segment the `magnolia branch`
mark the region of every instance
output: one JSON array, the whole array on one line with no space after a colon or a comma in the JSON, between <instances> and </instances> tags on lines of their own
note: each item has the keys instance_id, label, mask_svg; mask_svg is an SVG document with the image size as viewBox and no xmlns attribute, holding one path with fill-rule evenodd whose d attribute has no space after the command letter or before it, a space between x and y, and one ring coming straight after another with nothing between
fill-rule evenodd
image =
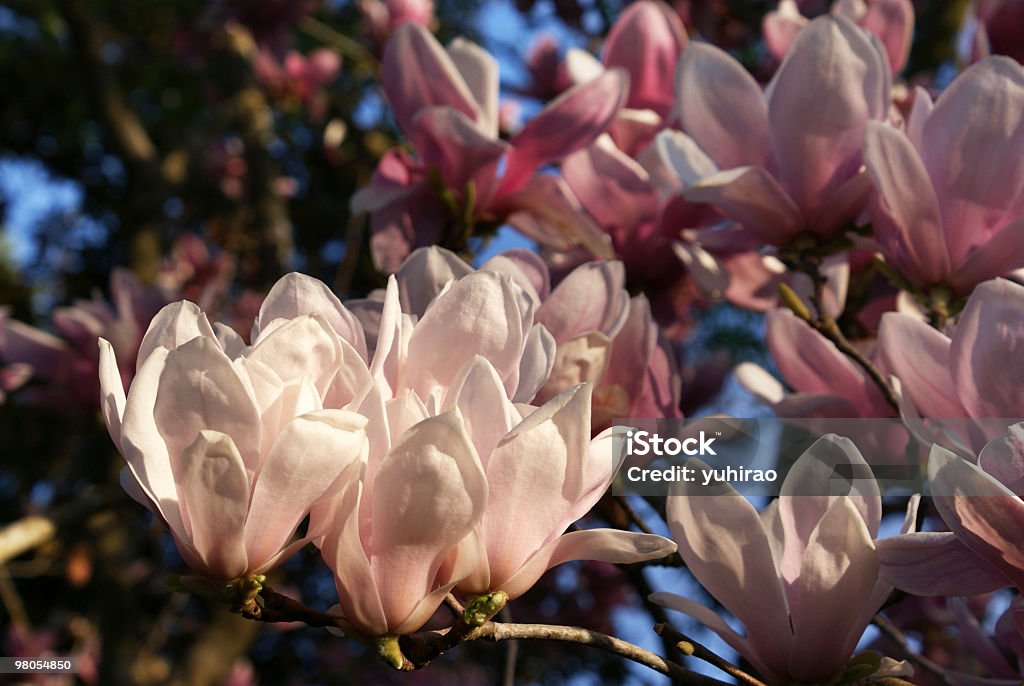
<instances>
[{"instance_id":1,"label":"magnolia branch","mask_svg":"<svg viewBox=\"0 0 1024 686\"><path fill-rule=\"evenodd\" d=\"M701 644L681 633L664 623L655 624L654 630L658 635L673 641L679 650L686 655L694 657L708 663L735 678L741 683L751 686L767 686L763 682L737 667Z\"/></svg>"},{"instance_id":2,"label":"magnolia branch","mask_svg":"<svg viewBox=\"0 0 1024 686\"><path fill-rule=\"evenodd\" d=\"M469 603L453 625L447 629L371 639L361 636L346 622L337 616L319 612L274 591L269 586L263 586L258 593L233 609L251 620L266 622L283 622L300 621L310 626L335 628L360 641L374 645L380 657L394 668L403 671L411 671L422 668L447 651L463 643L472 641L549 640L588 646L628 659L672 678L675 683L697 686L725 686L725 682L700 674L626 641L595 631L579 627L497 622L491 620L505 605L507 599L504 593L498 592L480 597Z\"/></svg>"}]
</instances>

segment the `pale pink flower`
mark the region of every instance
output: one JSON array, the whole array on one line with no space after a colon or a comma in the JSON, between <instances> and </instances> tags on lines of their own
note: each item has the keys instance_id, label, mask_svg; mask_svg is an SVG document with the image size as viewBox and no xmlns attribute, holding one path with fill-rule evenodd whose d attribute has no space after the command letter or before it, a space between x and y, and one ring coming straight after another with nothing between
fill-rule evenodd
<instances>
[{"instance_id":1,"label":"pale pink flower","mask_svg":"<svg viewBox=\"0 0 1024 686\"><path fill-rule=\"evenodd\" d=\"M914 25L914 8L911 0L838 0L832 4L832 15L843 16L877 37L884 47L893 75L898 74L903 70L909 55ZM767 14L763 21L763 32L769 52L778 60L783 60L800 31L809 21L801 14L797 3L792 0L781 0L776 10Z\"/></svg>"},{"instance_id":2,"label":"pale pink flower","mask_svg":"<svg viewBox=\"0 0 1024 686\"><path fill-rule=\"evenodd\" d=\"M575 535L560 544L556 538L595 503L614 476L612 456L590 453L590 386L577 386L538 408L526 404L546 380L553 356L550 335L534 321L535 304L525 290L506 275L492 271L474 271L449 253L434 250L415 253L400 279L392 276L377 313L376 348L369 368L375 385L359 407L368 418L369 453L360 473L353 472L328 501L312 510L310 530L335 575L342 615L362 633L373 636L416 631L453 588L505 590L510 596L522 594L548 567L570 559L640 560L667 554L669 542L631 534L598 532ZM505 558L488 563L489 532L501 530ZM530 489L556 489L560 498L534 498ZM419 314L403 314L400 292L405 293L406 306ZM445 278L448 273L469 269L460 279ZM421 283L408 277L412 269L419 271Z\"/></svg>"},{"instance_id":3,"label":"pale pink flower","mask_svg":"<svg viewBox=\"0 0 1024 686\"><path fill-rule=\"evenodd\" d=\"M154 319L140 345L138 371L126 396L112 346L101 338L99 371L103 412L109 433L127 462L120 481L128 493L166 523L185 562L202 576L221 581L262 573L304 543L291 541L294 532L312 506L347 468L360 464L366 453L366 418L349 411L324 408L324 399L346 399L351 380L362 380L360 393L368 392L369 375L362 357L335 332L336 322L318 314L293 314L297 295L303 295L301 283L293 276L281 280L263 305L250 348L227 326L210 324L198 307L186 301L166 306Z\"/></svg>"},{"instance_id":4,"label":"pale pink flower","mask_svg":"<svg viewBox=\"0 0 1024 686\"><path fill-rule=\"evenodd\" d=\"M912 421L911 427L927 432L932 439L964 455L976 455L988 441L1006 431L1007 419L1020 417L1024 411L1024 380L1016 357L1024 335L1024 286L1002 279L994 279L976 287L950 333L939 332L916 317L893 313L884 315L879 329L878 356L887 371L897 378L902 415L910 420L926 418L927 422Z\"/></svg>"},{"instance_id":5,"label":"pale pink flower","mask_svg":"<svg viewBox=\"0 0 1024 686\"><path fill-rule=\"evenodd\" d=\"M836 494L835 467L845 464L863 474L870 470L852 441L829 434L819 440L797 460L782 485L781 495L761 514L726 482L707 489L695 483L683 484L682 495L669 496L667 510L669 526L688 568L707 591L744 625L745 635L736 632L716 613L696 601L661 591L650 597L655 603L690 615L710 628L759 670L772 683L825 683L841 673L868 624L893 588L878 579L879 562L873 539L877 536L882 510L880 493L874 479L857 478L843 494ZM917 503L914 499L904 525L904 532L912 528Z\"/></svg>"},{"instance_id":6,"label":"pale pink flower","mask_svg":"<svg viewBox=\"0 0 1024 686\"><path fill-rule=\"evenodd\" d=\"M705 44L690 44L679 65L677 112L685 136L666 139L665 163L688 183L683 195L689 201L709 203L725 217L736 222L761 243L783 246L806 234L824 240L839 234L864 211L872 185L862 167L861 153L865 129L869 120L885 121L889 110L890 77L885 57L878 44L845 18L828 16L813 20L800 34L765 93L737 61L718 48Z\"/></svg>"},{"instance_id":7,"label":"pale pink flower","mask_svg":"<svg viewBox=\"0 0 1024 686\"><path fill-rule=\"evenodd\" d=\"M437 22L433 0L359 0L358 7L364 18L366 32L380 44L384 44L390 35L397 27L406 22L418 24L430 29L436 28Z\"/></svg>"},{"instance_id":8,"label":"pale pink flower","mask_svg":"<svg viewBox=\"0 0 1024 686\"><path fill-rule=\"evenodd\" d=\"M879 123L869 124L865 138L864 162L878 190L870 209L874 233L885 257L904 278L923 290L936 285L951 289L954 295L966 295L980 282L1024 267L1024 242L1019 239L1024 226L1024 68L1009 58L989 58L967 69L933 104L923 89L918 88L905 133Z\"/></svg>"},{"instance_id":9,"label":"pale pink flower","mask_svg":"<svg viewBox=\"0 0 1024 686\"><path fill-rule=\"evenodd\" d=\"M928 464L930 490L937 510L950 531L909 534L879 541L883 577L897 587L919 595L972 595L1010 586L1024 589L1024 557L1022 553L1024 508L1024 424L1015 424L1008 432L988 443L980 453L976 464L957 455L937 444L932 447Z\"/></svg>"},{"instance_id":10,"label":"pale pink flower","mask_svg":"<svg viewBox=\"0 0 1024 686\"><path fill-rule=\"evenodd\" d=\"M888 404L877 386L864 369L827 339L787 309L776 309L767 314L765 335L768 348L783 378L796 393L787 393L781 383L763 369L751 363L743 363L736 368L737 378L749 391L770 405L779 417L832 417L836 418L893 416L894 410Z\"/></svg>"},{"instance_id":11,"label":"pale pink flower","mask_svg":"<svg viewBox=\"0 0 1024 686\"><path fill-rule=\"evenodd\" d=\"M433 244L457 244L464 241L467 221L509 222L527 233L537 233L536 223L550 228L541 235L562 233L564 241L601 244L600 231L581 225L580 215L555 176L534 173L540 166L557 160L589 144L607 126L625 99L626 78L622 70L613 70L558 97L507 142L499 139L498 65L480 46L458 38L445 51L423 26L407 22L394 31L383 56L383 86L398 123L417 153L414 157L399 149L390 150L381 161L370 185L360 190L351 200L354 211L372 213L371 247L377 267L394 272L413 248Z\"/></svg>"},{"instance_id":12,"label":"pale pink flower","mask_svg":"<svg viewBox=\"0 0 1024 686\"><path fill-rule=\"evenodd\" d=\"M254 72L261 82L276 98L297 104L306 109L311 119L315 121L321 120L326 111L327 103L324 88L330 85L341 71L341 58L335 51L325 48L314 50L307 56L293 50L288 51L283 61L279 61L268 48L261 48L254 57Z\"/></svg>"}]
</instances>

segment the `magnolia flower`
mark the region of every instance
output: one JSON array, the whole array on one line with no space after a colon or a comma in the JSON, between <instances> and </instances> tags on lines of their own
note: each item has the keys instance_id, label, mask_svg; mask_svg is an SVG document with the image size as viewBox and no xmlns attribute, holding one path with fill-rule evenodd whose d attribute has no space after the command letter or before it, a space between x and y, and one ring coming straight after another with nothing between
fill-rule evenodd
<instances>
[{"instance_id":1,"label":"magnolia flower","mask_svg":"<svg viewBox=\"0 0 1024 686\"><path fill-rule=\"evenodd\" d=\"M498 137L498 69L496 61L479 46L458 38L445 51L424 27L408 22L397 28L387 44L382 67L383 86L398 123L412 143L416 158L397 148L388 152L379 164L372 183L352 197L353 211L372 213L371 247L376 265L392 273L415 247L457 240L452 231L465 231L467 222L507 220L525 232L558 235L568 244L587 242L600 252L601 234L595 228L589 232L562 186L552 175L533 175L536 169L589 144L607 126L625 98L626 78L622 70L613 70L559 96L506 143ZM535 228L538 223L555 229L543 231Z\"/></svg>"},{"instance_id":2,"label":"magnolia flower","mask_svg":"<svg viewBox=\"0 0 1024 686\"><path fill-rule=\"evenodd\" d=\"M961 418L961 422L946 422L948 433L942 443L966 454L976 453L990 439L1005 431L1008 418L1019 418L1024 412L1024 372L1018 361L1018 353L1024 337L1024 286L1002 279L996 279L981 284L974 290L950 335L934 329L921 320L904 314L890 313L884 315L879 329L878 352L884 367L899 380L902 414L909 418Z\"/></svg>"},{"instance_id":3,"label":"magnolia flower","mask_svg":"<svg viewBox=\"0 0 1024 686\"><path fill-rule=\"evenodd\" d=\"M565 68L574 84L583 84L611 69L621 68L629 75L629 92L624 106L609 126L608 132L619 148L634 156L647 147L654 135L670 118L675 101L673 81L678 62L688 43L687 33L676 11L662 1L640 0L625 7L613 25L604 44L600 61L584 50L570 48L565 59Z\"/></svg>"},{"instance_id":4,"label":"magnolia flower","mask_svg":"<svg viewBox=\"0 0 1024 686\"><path fill-rule=\"evenodd\" d=\"M294 50L289 51L281 63L269 48L264 48L256 52L254 59L254 72L266 88L280 99L293 102L307 109L311 120L318 121L324 116L328 103L322 90L334 81L341 69L342 61L338 53L330 49L322 48L312 51L307 57Z\"/></svg>"},{"instance_id":5,"label":"magnolia flower","mask_svg":"<svg viewBox=\"0 0 1024 686\"><path fill-rule=\"evenodd\" d=\"M782 246L805 234L830 239L863 212L871 187L867 176L861 170L861 151L866 124L872 120L885 121L889 108L890 77L885 56L876 42L845 18L824 16L809 23L800 33L765 93L737 61L715 46L690 44L679 65L677 110L680 124L691 140L666 138L665 162L689 185L684 194L689 201L710 203L726 218L737 222L762 243Z\"/></svg>"},{"instance_id":6,"label":"magnolia flower","mask_svg":"<svg viewBox=\"0 0 1024 686\"><path fill-rule=\"evenodd\" d=\"M1011 59L1002 57L985 59L960 75L933 105L927 93L918 87L905 134L883 124L869 124L864 143L864 162L878 190L871 207L873 230L883 253L898 273L920 289L939 286L950 288L954 295L966 295L980 282L1024 267L1024 241L1020 240L1024 220L1024 67Z\"/></svg>"},{"instance_id":7,"label":"magnolia flower","mask_svg":"<svg viewBox=\"0 0 1024 686\"><path fill-rule=\"evenodd\" d=\"M312 506L350 465L359 463L366 454L366 418L349 411L323 408L323 398L338 394L339 380L357 376L347 369L366 365L335 333L330 322L320 315L302 315L287 319L277 317L288 305L271 296L263 309L250 348L227 326L212 327L198 307L186 301L166 306L154 319L140 345L138 371L126 396L112 345L100 338L101 403L108 431L127 463L120 479L125 490L166 524L185 562L201 575L220 582L262 573L306 542L289 543L295 531Z\"/></svg>"},{"instance_id":8,"label":"magnolia flower","mask_svg":"<svg viewBox=\"0 0 1024 686\"><path fill-rule=\"evenodd\" d=\"M871 474L868 466L851 440L829 434L820 439L797 460L781 487L781 495L761 514L726 482L707 489L695 483L683 484L682 495L669 496L667 510L669 526L684 561L699 582L745 626L745 636L733 631L717 614L698 602L666 592L654 593L651 601L694 617L721 636L772 683L826 683L841 673L868 623L891 591L891 586L878 580L878 558L873 540L878 531L882 511L880 494L874 478L856 478L851 482L837 481L835 468L843 464L855 474ZM913 501L902 530L913 527L917 499Z\"/></svg>"},{"instance_id":9,"label":"magnolia flower","mask_svg":"<svg viewBox=\"0 0 1024 686\"><path fill-rule=\"evenodd\" d=\"M883 578L897 587L918 595L972 595L1010 586L1024 589L1024 562L1022 528L1024 519L1024 423L1013 425L1008 432L987 444L981 452L976 464L960 457L939 445L932 446L928 464L929 485L934 502L949 531L908 534L879 542Z\"/></svg>"},{"instance_id":10,"label":"magnolia flower","mask_svg":"<svg viewBox=\"0 0 1024 686\"><path fill-rule=\"evenodd\" d=\"M822 335L787 309L775 309L766 318L766 340L769 351L783 378L796 393L787 393L781 384L764 369L751 363L743 363L736 368L737 379L750 392L772 406L780 417L893 417L893 408L889 406L876 384L862 367L844 354Z\"/></svg>"},{"instance_id":11,"label":"magnolia flower","mask_svg":"<svg viewBox=\"0 0 1024 686\"><path fill-rule=\"evenodd\" d=\"M832 4L831 11L833 15L845 17L876 36L884 46L893 75L898 74L903 70L909 55L914 25L914 8L911 0L838 0ZM809 22L801 13L797 3L792 0L780 0L777 10L768 13L763 20L763 31L766 44L773 57L779 60L784 58L801 29Z\"/></svg>"},{"instance_id":12,"label":"magnolia flower","mask_svg":"<svg viewBox=\"0 0 1024 686\"><path fill-rule=\"evenodd\" d=\"M614 471L611 456L589 452L590 386L574 387L539 408L514 402L518 398L532 399L546 379L551 361L542 326L534 324L534 302L510 277L492 271L477 271L451 281L425 305L420 318L402 312L400 290L416 300L409 309L417 309L426 293L410 287L409 266L402 279L391 277L380 312L375 351L370 366L374 386L359 407L368 418L369 453L362 470L348 472L344 485L311 512L310 531L335 574L342 614L358 631L371 636L415 631L425 622L452 588L504 590L510 597L523 593L549 567L570 559L642 560L667 554L672 545L666 540L604 531L555 539L593 505L610 483ZM463 267L452 254L426 250L413 256L424 277ZM536 489L553 488L560 496L536 499Z\"/></svg>"}]
</instances>

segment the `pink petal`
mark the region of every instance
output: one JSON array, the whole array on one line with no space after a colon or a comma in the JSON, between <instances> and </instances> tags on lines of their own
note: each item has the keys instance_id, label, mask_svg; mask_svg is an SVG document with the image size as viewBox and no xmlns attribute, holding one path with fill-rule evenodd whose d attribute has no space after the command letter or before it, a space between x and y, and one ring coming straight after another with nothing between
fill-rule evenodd
<instances>
[{"instance_id":1,"label":"pink petal","mask_svg":"<svg viewBox=\"0 0 1024 686\"><path fill-rule=\"evenodd\" d=\"M800 31L808 22L807 18L801 15L796 3L792 0L781 0L776 11L769 12L765 15L762 25L762 31L768 51L776 60L781 61L788 52Z\"/></svg>"},{"instance_id":2,"label":"pink petal","mask_svg":"<svg viewBox=\"0 0 1024 686\"><path fill-rule=\"evenodd\" d=\"M1024 68L1014 60L1004 57L992 57L972 66L960 75L939 98L924 127L922 158L930 174L940 202L944 224L948 228L950 253L953 263L959 263L972 247L1022 208L1021 198L1024 192Z\"/></svg>"},{"instance_id":3,"label":"pink petal","mask_svg":"<svg viewBox=\"0 0 1024 686\"><path fill-rule=\"evenodd\" d=\"M328 321L319 314L307 314L286 321L268 333L264 332L247 355L247 359L264 364L275 372L282 381L307 378L314 384L322 397L326 395L344 358L341 343Z\"/></svg>"},{"instance_id":4,"label":"pink petal","mask_svg":"<svg viewBox=\"0 0 1024 686\"><path fill-rule=\"evenodd\" d=\"M884 55L860 28L842 18L826 16L810 22L800 33L770 86L769 117L775 159L783 185L803 213L808 216L833 191L856 172L861 163L860 155L866 122L872 119L881 120L887 116L889 103L889 72Z\"/></svg>"},{"instance_id":5,"label":"pink petal","mask_svg":"<svg viewBox=\"0 0 1024 686\"><path fill-rule=\"evenodd\" d=\"M879 329L878 346L881 361L885 368L900 379L903 393L910 396L914 404L925 417L948 418L965 416L965 411L958 396L950 371L950 339L924 322L907 315L887 312L882 318Z\"/></svg>"},{"instance_id":6,"label":"pink petal","mask_svg":"<svg viewBox=\"0 0 1024 686\"><path fill-rule=\"evenodd\" d=\"M869 122L864 147L864 162L877 190L871 210L873 227L876 236L895 268L905 276L924 286L943 282L950 272L950 262L938 201L923 163L908 138L897 130L885 124Z\"/></svg>"},{"instance_id":7,"label":"pink petal","mask_svg":"<svg viewBox=\"0 0 1024 686\"><path fill-rule=\"evenodd\" d=\"M808 542L799 575L795 581L797 602L791 606L794 635L788 676L797 682L822 683L840 673L850 657L866 625L858 623L861 607L871 593L877 580L879 564L870 535L862 517L848 498L840 497L835 500L818 523Z\"/></svg>"},{"instance_id":8,"label":"pink petal","mask_svg":"<svg viewBox=\"0 0 1024 686\"><path fill-rule=\"evenodd\" d=\"M499 67L494 57L481 47L463 38L457 38L447 47L448 54L477 103L479 113L476 119L476 124L482 134L492 139L497 139L499 132L499 117L498 113L499 93Z\"/></svg>"},{"instance_id":9,"label":"pink petal","mask_svg":"<svg viewBox=\"0 0 1024 686\"><path fill-rule=\"evenodd\" d=\"M527 338L520 363L518 384L512 399L518 403L532 403L534 398L547 381L555 364L557 347L554 337L543 326L538 324L532 327Z\"/></svg>"},{"instance_id":10,"label":"pink petal","mask_svg":"<svg viewBox=\"0 0 1024 686\"><path fill-rule=\"evenodd\" d=\"M588 145L604 131L625 101L628 78L621 69L610 69L591 81L574 87L551 102L510 141L513 148L507 158L507 165L500 192L505 193L522 187L528 175L543 163L564 157Z\"/></svg>"},{"instance_id":11,"label":"pink petal","mask_svg":"<svg viewBox=\"0 0 1024 686\"><path fill-rule=\"evenodd\" d=\"M190 541L202 559L204 569L197 570L218 580L228 580L240 577L251 571L247 558L244 537L244 528L250 493L246 467L231 437L218 431L205 429L194 434L195 438L172 462L183 514L190 529Z\"/></svg>"},{"instance_id":12,"label":"pink petal","mask_svg":"<svg viewBox=\"0 0 1024 686\"><path fill-rule=\"evenodd\" d=\"M644 222L654 222L662 202L657 190L652 184L648 174L640 165L615 147L606 137L602 136L597 143L566 158L562 165L562 175L569 187L589 214L609 233L634 231Z\"/></svg>"},{"instance_id":13,"label":"pink petal","mask_svg":"<svg viewBox=\"0 0 1024 686\"><path fill-rule=\"evenodd\" d=\"M386 96L393 109L399 125L405 132L410 133L415 129L414 118L424 107L447 106L456 109L475 122L480 114L477 101L450 57L426 28L418 24L407 22L396 29L388 39L382 62L381 78Z\"/></svg>"},{"instance_id":14,"label":"pink petal","mask_svg":"<svg viewBox=\"0 0 1024 686\"><path fill-rule=\"evenodd\" d=\"M257 333L265 328L276 319L294 319L303 315L315 313L323 317L337 334L355 348L364 361L368 361L365 337L362 327L355 315L346 308L326 284L317 279L294 272L286 275L276 282L262 303L255 327ZM255 345L259 338L256 334L252 339Z\"/></svg>"},{"instance_id":15,"label":"pink petal","mask_svg":"<svg viewBox=\"0 0 1024 686\"><path fill-rule=\"evenodd\" d=\"M458 414L451 412L422 421L408 431L382 462L371 494L373 532L371 562L389 628L401 626L426 595L435 590L435 577L446 556L479 522L487 502L487 482Z\"/></svg>"},{"instance_id":16,"label":"pink petal","mask_svg":"<svg viewBox=\"0 0 1024 686\"><path fill-rule=\"evenodd\" d=\"M887 582L900 589L916 595L971 595L990 592L1008 586L1010 582L1007 577L966 546L951 532L924 532L896 536L875 541L881 565L880 576Z\"/></svg>"},{"instance_id":17,"label":"pink petal","mask_svg":"<svg viewBox=\"0 0 1024 686\"><path fill-rule=\"evenodd\" d=\"M764 242L772 244L785 244L805 230L804 222L796 205L779 183L763 167L738 167L707 177L685 191L684 196L688 201L708 203L714 206L723 216L741 223L748 232Z\"/></svg>"},{"instance_id":18,"label":"pink petal","mask_svg":"<svg viewBox=\"0 0 1024 686\"><path fill-rule=\"evenodd\" d=\"M172 463L191 445L202 430L211 430L228 435L251 470L255 467L260 455L260 419L253 398L230 361L212 338L198 337L169 352L159 378L152 414L156 429L162 437ZM133 401L130 392L125 416L124 437L128 436L128 412Z\"/></svg>"},{"instance_id":19,"label":"pink petal","mask_svg":"<svg viewBox=\"0 0 1024 686\"><path fill-rule=\"evenodd\" d=\"M757 513L748 501L727 484L719 484L709 488L685 483L682 496L669 496L667 505L668 523L683 559L702 586L745 625L748 643L764 658L787 655L792 635L788 621L789 611L768 538ZM705 468L698 460L691 458L689 465Z\"/></svg>"},{"instance_id":20,"label":"pink petal","mask_svg":"<svg viewBox=\"0 0 1024 686\"><path fill-rule=\"evenodd\" d=\"M397 279L399 298L404 312L422 317L429 304L449 281L460 279L473 271L472 267L454 253L439 246L430 246L417 249L409 255L395 275Z\"/></svg>"},{"instance_id":21,"label":"pink petal","mask_svg":"<svg viewBox=\"0 0 1024 686\"><path fill-rule=\"evenodd\" d=\"M768 347L784 378L791 387L803 392L837 395L850 400L865 411L869 406L867 380L861 371L829 341L788 310L776 309L768 314L766 322L766 338Z\"/></svg>"},{"instance_id":22,"label":"pink petal","mask_svg":"<svg viewBox=\"0 0 1024 686\"><path fill-rule=\"evenodd\" d=\"M506 582L496 585L495 590L503 590L513 599L519 597L532 587L544 572L562 563L575 560L594 560L617 564L629 564L665 557L676 550L676 544L660 536L609 529L591 529L571 532L557 537L537 552Z\"/></svg>"},{"instance_id":23,"label":"pink petal","mask_svg":"<svg viewBox=\"0 0 1024 686\"><path fill-rule=\"evenodd\" d=\"M751 75L734 59L720 49L709 44L695 43L688 48L679 65L677 85L679 116L682 127L721 169L749 166L765 166L771 150L768 127L768 107L761 89Z\"/></svg>"},{"instance_id":24,"label":"pink petal","mask_svg":"<svg viewBox=\"0 0 1024 686\"><path fill-rule=\"evenodd\" d=\"M914 26L914 8L911 0L874 0L867 5L867 11L858 24L878 37L885 49L892 73L899 74L905 66L909 55Z\"/></svg>"},{"instance_id":25,"label":"pink petal","mask_svg":"<svg viewBox=\"0 0 1024 686\"><path fill-rule=\"evenodd\" d=\"M527 292L537 305L550 295L550 277L548 268L542 257L533 251L519 248L505 251L496 255L483 264L479 269L494 271L505 275Z\"/></svg>"},{"instance_id":26,"label":"pink petal","mask_svg":"<svg viewBox=\"0 0 1024 686\"><path fill-rule=\"evenodd\" d=\"M1020 416L1024 410L1024 366L1011 362L1024 337L1024 287L1001 278L978 285L959 319L950 350L951 368L954 384L961 401L972 418L1003 418Z\"/></svg>"},{"instance_id":27,"label":"pink petal","mask_svg":"<svg viewBox=\"0 0 1024 686\"><path fill-rule=\"evenodd\" d=\"M967 294L980 282L1000 276L1007 276L1024 266L1024 241L1020 240L1024 227L1024 216L1001 228L983 244L972 250L954 271L948 282L957 294Z\"/></svg>"},{"instance_id":28,"label":"pink petal","mask_svg":"<svg viewBox=\"0 0 1024 686\"><path fill-rule=\"evenodd\" d=\"M606 67L623 67L629 75L630 91L626 106L635 109L651 109L664 118L671 108L674 99L671 84L680 55L687 44L687 35L677 13L664 3L641 0L627 6L619 16L605 40L603 62Z\"/></svg>"},{"instance_id":29,"label":"pink petal","mask_svg":"<svg viewBox=\"0 0 1024 686\"><path fill-rule=\"evenodd\" d=\"M547 381L537 394L534 402L545 403L557 395L581 383L596 382L604 376L607 370L611 347L611 340L603 334L595 332L581 335L557 345L555 357Z\"/></svg>"},{"instance_id":30,"label":"pink petal","mask_svg":"<svg viewBox=\"0 0 1024 686\"><path fill-rule=\"evenodd\" d=\"M158 347L163 347L172 350L197 337L207 337L215 340L216 336L206 316L196 304L183 300L166 306L153 318L141 342L137 359L136 374L152 351Z\"/></svg>"},{"instance_id":31,"label":"pink petal","mask_svg":"<svg viewBox=\"0 0 1024 686\"><path fill-rule=\"evenodd\" d=\"M505 382L517 370L524 341L529 331L523 331L522 312L514 288L508 280L492 272L475 272L458 281L430 307L415 328L408 342L407 370L409 374L408 384L425 398L434 386L449 386L463 365L478 354L490 361Z\"/></svg>"},{"instance_id":32,"label":"pink petal","mask_svg":"<svg viewBox=\"0 0 1024 686\"><path fill-rule=\"evenodd\" d=\"M484 527L492 586L500 588L546 543L563 532L577 517L569 517L580 505L581 496L589 490L585 470L590 434L590 386L578 386L554 398L528 417L504 437L492 453L487 468L489 498ZM524 502L532 503L529 508L523 509ZM593 502L583 506L589 509Z\"/></svg>"},{"instance_id":33,"label":"pink petal","mask_svg":"<svg viewBox=\"0 0 1024 686\"><path fill-rule=\"evenodd\" d=\"M115 445L120 446L122 429L122 418L124 414L126 402L126 396L120 372L118 368L113 348L107 340L100 338L99 343L100 354L99 359L99 376L101 391L100 403L106 426Z\"/></svg>"},{"instance_id":34,"label":"pink petal","mask_svg":"<svg viewBox=\"0 0 1024 686\"><path fill-rule=\"evenodd\" d=\"M938 446L933 446L928 465L929 480L935 504L943 519L960 541L1005 575L1014 586L1024 586L1024 552L1021 548L1021 532L1024 528L1024 503L999 481L971 463Z\"/></svg>"},{"instance_id":35,"label":"pink petal","mask_svg":"<svg viewBox=\"0 0 1024 686\"><path fill-rule=\"evenodd\" d=\"M339 490L329 501L322 501L313 506L310 516L310 532L321 536L316 542L328 567L333 571L340 604L347 619L368 636L378 636L387 633L389 628L380 597L378 587L359 533L359 515L360 501L364 493L359 471L354 465L343 473Z\"/></svg>"},{"instance_id":36,"label":"pink petal","mask_svg":"<svg viewBox=\"0 0 1024 686\"><path fill-rule=\"evenodd\" d=\"M607 262L592 262L577 267L560 283L536 313L535 320L545 326L559 342L565 342L579 335L594 332L599 332L611 337L619 332L628 314L629 297L625 287L625 271L621 261Z\"/></svg>"},{"instance_id":37,"label":"pink petal","mask_svg":"<svg viewBox=\"0 0 1024 686\"><path fill-rule=\"evenodd\" d=\"M983 470L997 479L1004 485L1019 496L1024 493L1024 424L1015 424L1008 429L1007 433L989 442L984 448L978 458L978 466Z\"/></svg>"},{"instance_id":38,"label":"pink petal","mask_svg":"<svg viewBox=\"0 0 1024 686\"><path fill-rule=\"evenodd\" d=\"M245 523L245 542L250 566L262 570L278 551L284 548L314 503L329 490L345 469L366 456L366 418L355 413L338 410L322 410L302 415L289 422L278 435L255 480L251 497L250 513Z\"/></svg>"},{"instance_id":39,"label":"pink petal","mask_svg":"<svg viewBox=\"0 0 1024 686\"><path fill-rule=\"evenodd\" d=\"M485 470L492 452L501 440L521 419L518 412L508 398L502 382L491 364L485 359L478 356L465 366L453 383L446 399L444 410L458 408Z\"/></svg>"}]
</instances>

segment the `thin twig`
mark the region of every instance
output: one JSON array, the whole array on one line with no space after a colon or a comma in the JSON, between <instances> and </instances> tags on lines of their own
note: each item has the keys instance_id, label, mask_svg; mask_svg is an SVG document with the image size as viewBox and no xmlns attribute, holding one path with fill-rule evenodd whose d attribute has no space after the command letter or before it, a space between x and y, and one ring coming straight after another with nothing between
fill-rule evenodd
<instances>
[{"instance_id":1,"label":"thin twig","mask_svg":"<svg viewBox=\"0 0 1024 686\"><path fill-rule=\"evenodd\" d=\"M940 684L947 686L952 686L946 671L938 664L926 657L916 652L911 646L902 632L881 614L877 614L871 622L888 638L895 643L906 659L915 664L934 678Z\"/></svg>"},{"instance_id":2,"label":"thin twig","mask_svg":"<svg viewBox=\"0 0 1024 686\"><path fill-rule=\"evenodd\" d=\"M659 636L666 637L673 641L683 653L704 661L712 665L749 686L766 686L766 684L738 667L732 664L706 647L664 623L654 625L654 630Z\"/></svg>"},{"instance_id":3,"label":"thin twig","mask_svg":"<svg viewBox=\"0 0 1024 686\"><path fill-rule=\"evenodd\" d=\"M695 686L728 686L725 682L695 672L633 644L599 632L579 627L495 622L489 619L504 607L505 597L502 592L483 596L472 603L451 628L435 631L426 631L400 636L385 636L373 640L381 657L393 667L403 671L411 671L425 666L448 650L462 643L480 640L493 642L523 640L551 640L589 646L623 657L672 678L677 683ZM246 618L266 622L285 622L300 621L315 627L334 627L359 640L368 641L340 618L313 610L264 586L255 601L237 609Z\"/></svg>"},{"instance_id":4,"label":"thin twig","mask_svg":"<svg viewBox=\"0 0 1024 686\"><path fill-rule=\"evenodd\" d=\"M631 505L626 497L620 495L613 497L614 502L622 509L630 521L642 532L646 534L653 534L652 530L647 524L641 515L639 515Z\"/></svg>"}]
</instances>

